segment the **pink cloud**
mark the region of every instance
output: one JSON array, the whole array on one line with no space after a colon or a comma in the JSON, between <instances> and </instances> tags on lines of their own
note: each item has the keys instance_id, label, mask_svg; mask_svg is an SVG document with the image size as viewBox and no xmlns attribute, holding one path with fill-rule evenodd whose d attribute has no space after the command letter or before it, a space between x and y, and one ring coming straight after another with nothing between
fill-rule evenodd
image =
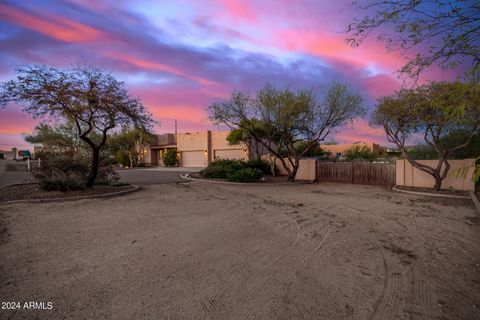
<instances>
[{"instance_id":1,"label":"pink cloud","mask_svg":"<svg viewBox=\"0 0 480 320\"><path fill-rule=\"evenodd\" d=\"M91 27L60 16L49 13L42 13L43 19L39 17L39 13L35 16L7 5L0 4L0 18L1 18L11 23L43 34L47 36L61 41L81 43L100 40L106 38L104 33Z\"/></svg>"},{"instance_id":2,"label":"pink cloud","mask_svg":"<svg viewBox=\"0 0 480 320\"><path fill-rule=\"evenodd\" d=\"M40 121L34 119L29 115L21 112L19 107L14 108L0 109L0 134L10 134L27 133L31 133L36 124Z\"/></svg>"},{"instance_id":3,"label":"pink cloud","mask_svg":"<svg viewBox=\"0 0 480 320\"><path fill-rule=\"evenodd\" d=\"M382 96L389 95L393 94L395 91L400 89L401 85L397 79L393 76L382 74L374 76L365 78L362 79L362 83L365 88L373 98L378 98Z\"/></svg>"},{"instance_id":4,"label":"pink cloud","mask_svg":"<svg viewBox=\"0 0 480 320\"><path fill-rule=\"evenodd\" d=\"M339 143L369 142L380 143L378 144L384 145L388 144L384 130L382 128L378 128L370 127L366 119L359 119L354 121L352 125L347 126L338 131L334 136L336 141Z\"/></svg>"},{"instance_id":5,"label":"pink cloud","mask_svg":"<svg viewBox=\"0 0 480 320\"><path fill-rule=\"evenodd\" d=\"M391 70L395 70L402 66L402 60L397 53L387 53L382 43L371 41L358 48L353 48L345 43L345 34L336 34L329 32L294 29L288 30L280 30L274 35L274 40L279 46L291 51L302 51L325 58L341 61L357 67L365 67L372 63L384 68Z\"/></svg>"},{"instance_id":6,"label":"pink cloud","mask_svg":"<svg viewBox=\"0 0 480 320\"><path fill-rule=\"evenodd\" d=\"M252 23L256 22L257 16L254 9L245 1L239 0L217 0L225 9L230 18L237 20L243 20Z\"/></svg>"},{"instance_id":7,"label":"pink cloud","mask_svg":"<svg viewBox=\"0 0 480 320\"><path fill-rule=\"evenodd\" d=\"M217 85L218 83L207 79L189 74L177 68L151 60L139 58L128 54L120 53L112 51L103 51L102 54L107 57L120 61L128 63L141 69L153 71L159 71L169 73L180 77L189 79L197 82L203 85Z\"/></svg>"}]
</instances>

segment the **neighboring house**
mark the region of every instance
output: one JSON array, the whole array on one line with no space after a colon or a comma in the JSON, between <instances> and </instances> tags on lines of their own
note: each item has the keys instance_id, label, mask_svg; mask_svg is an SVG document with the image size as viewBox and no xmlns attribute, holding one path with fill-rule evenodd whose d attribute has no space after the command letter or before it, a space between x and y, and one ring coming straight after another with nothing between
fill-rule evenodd
<instances>
[{"instance_id":1,"label":"neighboring house","mask_svg":"<svg viewBox=\"0 0 480 320\"><path fill-rule=\"evenodd\" d=\"M244 145L230 145L226 139L229 132L212 131L208 131L189 133L181 133L176 135L172 134L156 135L157 141L147 150L146 157L146 163L155 166L163 166L161 159L164 151L169 148L176 148L179 156L180 166L185 167L206 167L210 163L218 159L248 159L248 152Z\"/></svg>"},{"instance_id":2,"label":"neighboring house","mask_svg":"<svg viewBox=\"0 0 480 320\"><path fill-rule=\"evenodd\" d=\"M385 150L386 149L378 144L371 142L366 143L362 142L356 142L358 143L348 144L339 144L325 145L321 145L322 150L326 151L330 153L330 157L336 159L343 159L345 156L346 151L350 149L355 146L359 146L361 147L365 146L368 148L372 151L380 153L381 152Z\"/></svg>"},{"instance_id":3,"label":"neighboring house","mask_svg":"<svg viewBox=\"0 0 480 320\"><path fill-rule=\"evenodd\" d=\"M15 160L16 158L16 156L14 152L10 151L6 151L0 150L0 154L4 155L2 156L4 157L0 157L0 159L9 160Z\"/></svg>"}]
</instances>

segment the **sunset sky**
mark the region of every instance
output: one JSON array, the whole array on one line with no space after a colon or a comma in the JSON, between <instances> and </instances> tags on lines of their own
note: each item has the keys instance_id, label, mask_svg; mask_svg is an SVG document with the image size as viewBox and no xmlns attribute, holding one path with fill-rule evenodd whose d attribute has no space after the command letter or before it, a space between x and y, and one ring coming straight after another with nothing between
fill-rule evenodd
<instances>
[{"instance_id":1,"label":"sunset sky","mask_svg":"<svg viewBox=\"0 0 480 320\"><path fill-rule=\"evenodd\" d=\"M174 119L178 119L179 132L216 129L208 120L205 109L211 102L227 97L233 89L256 91L267 82L292 88L309 88L320 89L333 80L346 83L362 93L371 111L377 97L393 93L401 84L394 72L406 62L395 52L387 54L382 43L372 38L360 48L350 48L345 42L344 29L352 17L360 13L352 11L351 0L324 1L314 0L270 0L244 1L240 0L112 1L79 0L59 1L38 1L0 1L0 81L12 79L15 66L31 64L47 64L64 67L83 61L110 71L119 79L125 82L132 95L140 97L160 125L155 130L160 133L173 131ZM0 149L9 149L13 146L23 149L28 147L22 138L22 133L30 133L38 122L23 114L18 106L10 105L5 109L0 109ZM330 138L339 142L372 141L386 144L383 130L369 128L367 118L341 130ZM453 77L437 70L433 70L421 80L442 80Z\"/></svg>"}]
</instances>

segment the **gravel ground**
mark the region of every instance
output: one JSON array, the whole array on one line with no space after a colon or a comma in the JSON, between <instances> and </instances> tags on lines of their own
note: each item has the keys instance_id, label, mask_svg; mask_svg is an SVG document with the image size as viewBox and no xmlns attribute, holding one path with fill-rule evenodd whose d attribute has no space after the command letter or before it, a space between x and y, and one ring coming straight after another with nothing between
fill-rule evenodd
<instances>
[{"instance_id":1,"label":"gravel ground","mask_svg":"<svg viewBox=\"0 0 480 320\"><path fill-rule=\"evenodd\" d=\"M379 187L335 184L259 185L220 185L202 182L147 186L143 191L117 198L29 205L21 204L0 207L0 220L7 229L0 250L0 295L3 301L52 302L52 310L0 310L1 319L351 319L480 319L480 220L469 200L432 198L396 193Z\"/></svg>"}]
</instances>

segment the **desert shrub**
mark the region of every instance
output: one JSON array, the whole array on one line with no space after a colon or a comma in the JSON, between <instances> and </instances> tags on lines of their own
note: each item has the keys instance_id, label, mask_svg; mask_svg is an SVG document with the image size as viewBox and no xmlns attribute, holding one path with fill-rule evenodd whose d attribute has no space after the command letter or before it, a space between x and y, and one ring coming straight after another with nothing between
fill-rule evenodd
<instances>
[{"instance_id":1,"label":"desert shrub","mask_svg":"<svg viewBox=\"0 0 480 320\"><path fill-rule=\"evenodd\" d=\"M120 178L117 172L116 173L112 166L100 166L98 170L96 179L95 184L100 185L110 185L114 184L118 182Z\"/></svg>"},{"instance_id":2,"label":"desert shrub","mask_svg":"<svg viewBox=\"0 0 480 320\"><path fill-rule=\"evenodd\" d=\"M245 167L238 170L234 171L227 172L226 176L226 180L230 181L231 182L254 182L258 181L263 174L263 173L260 169L254 168Z\"/></svg>"},{"instance_id":3,"label":"desert shrub","mask_svg":"<svg viewBox=\"0 0 480 320\"><path fill-rule=\"evenodd\" d=\"M374 161L378 157L378 153L375 152L366 146L364 145L355 145L350 148L351 149L346 150L345 155L346 160L351 161Z\"/></svg>"},{"instance_id":4,"label":"desert shrub","mask_svg":"<svg viewBox=\"0 0 480 320\"><path fill-rule=\"evenodd\" d=\"M34 166L33 173L34 177L38 180L41 188L47 191L63 191L84 189L89 171L89 165L88 158L81 157L70 154L62 153L44 153L40 168ZM104 165L110 160L105 158L101 161L97 176L96 184L109 184L118 181L118 176L111 166Z\"/></svg>"},{"instance_id":5,"label":"desert shrub","mask_svg":"<svg viewBox=\"0 0 480 320\"><path fill-rule=\"evenodd\" d=\"M162 160L166 167L175 167L179 165L179 161L176 148L171 148L173 149L168 149L163 153Z\"/></svg>"},{"instance_id":6,"label":"desert shrub","mask_svg":"<svg viewBox=\"0 0 480 320\"><path fill-rule=\"evenodd\" d=\"M61 191L63 192L71 190L83 190L84 186L86 180L77 175L73 174L68 174L63 172L59 170L52 169L49 176L46 175L38 176L40 183L40 189L47 191Z\"/></svg>"},{"instance_id":7,"label":"desert shrub","mask_svg":"<svg viewBox=\"0 0 480 320\"><path fill-rule=\"evenodd\" d=\"M257 169L261 170L263 174L271 174L271 167L269 162L265 160L261 159L257 160L258 159L251 159L246 162L246 165L248 168ZM275 166L275 171L277 174L278 170Z\"/></svg>"},{"instance_id":8,"label":"desert shrub","mask_svg":"<svg viewBox=\"0 0 480 320\"><path fill-rule=\"evenodd\" d=\"M125 166L130 166L130 162L127 154L126 151L122 150L118 150L115 154L115 159L117 163L117 164Z\"/></svg>"},{"instance_id":9,"label":"desert shrub","mask_svg":"<svg viewBox=\"0 0 480 320\"><path fill-rule=\"evenodd\" d=\"M201 171L202 176L207 178L211 178L226 179L227 173L236 171L247 167L246 162L239 160L233 160L222 159L214 161L208 167Z\"/></svg>"}]
</instances>

